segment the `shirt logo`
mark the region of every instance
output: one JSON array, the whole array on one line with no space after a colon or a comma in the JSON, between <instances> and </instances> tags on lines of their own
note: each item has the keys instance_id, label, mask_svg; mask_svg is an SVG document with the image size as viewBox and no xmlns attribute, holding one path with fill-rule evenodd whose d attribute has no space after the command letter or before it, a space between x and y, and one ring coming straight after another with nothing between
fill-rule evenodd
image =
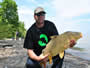
<instances>
[{"instance_id":1,"label":"shirt logo","mask_svg":"<svg viewBox=\"0 0 90 68\"><path fill-rule=\"evenodd\" d=\"M43 34L40 34L40 39L42 39L43 38L46 42L46 43L41 40L38 41L38 44L41 46L46 46L47 42L48 43L48 39L47 35Z\"/></svg>"}]
</instances>

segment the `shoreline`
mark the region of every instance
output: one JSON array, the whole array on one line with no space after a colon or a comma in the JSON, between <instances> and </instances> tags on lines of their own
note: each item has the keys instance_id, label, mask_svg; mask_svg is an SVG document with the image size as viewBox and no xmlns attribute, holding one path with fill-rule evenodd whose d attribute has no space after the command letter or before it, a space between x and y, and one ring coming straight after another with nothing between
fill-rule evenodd
<instances>
[{"instance_id":1,"label":"shoreline","mask_svg":"<svg viewBox=\"0 0 90 68\"><path fill-rule=\"evenodd\" d=\"M64 60L63 68L65 68L65 66L65 65L69 67L66 67L67 68L90 68L90 61L88 60L86 60L77 56L75 56L69 53L66 53Z\"/></svg>"}]
</instances>

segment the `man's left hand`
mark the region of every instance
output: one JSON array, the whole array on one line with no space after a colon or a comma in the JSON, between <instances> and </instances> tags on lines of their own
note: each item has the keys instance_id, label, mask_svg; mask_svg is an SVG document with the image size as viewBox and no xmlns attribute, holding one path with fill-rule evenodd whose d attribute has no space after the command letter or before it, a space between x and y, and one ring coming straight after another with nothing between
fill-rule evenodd
<instances>
[{"instance_id":1,"label":"man's left hand","mask_svg":"<svg viewBox=\"0 0 90 68\"><path fill-rule=\"evenodd\" d=\"M72 48L76 43L76 41L75 40L71 40L70 43L70 47Z\"/></svg>"}]
</instances>

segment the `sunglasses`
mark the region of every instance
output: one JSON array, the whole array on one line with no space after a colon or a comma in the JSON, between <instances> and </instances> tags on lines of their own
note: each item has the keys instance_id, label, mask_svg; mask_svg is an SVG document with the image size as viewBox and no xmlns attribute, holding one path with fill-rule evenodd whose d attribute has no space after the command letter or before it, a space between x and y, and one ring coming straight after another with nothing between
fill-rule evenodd
<instances>
[{"instance_id":1,"label":"sunglasses","mask_svg":"<svg viewBox=\"0 0 90 68\"><path fill-rule=\"evenodd\" d=\"M36 14L34 15L41 16L45 16L45 14L43 13L38 13L40 14Z\"/></svg>"}]
</instances>

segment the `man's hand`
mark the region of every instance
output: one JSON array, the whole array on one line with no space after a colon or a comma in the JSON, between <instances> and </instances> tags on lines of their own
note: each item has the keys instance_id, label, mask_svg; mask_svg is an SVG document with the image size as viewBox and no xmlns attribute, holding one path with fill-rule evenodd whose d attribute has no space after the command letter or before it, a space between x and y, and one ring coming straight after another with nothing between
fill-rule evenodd
<instances>
[{"instance_id":1,"label":"man's hand","mask_svg":"<svg viewBox=\"0 0 90 68\"><path fill-rule=\"evenodd\" d=\"M39 57L39 60L42 62L46 62L48 59L48 54L44 56L43 55L42 53Z\"/></svg>"},{"instance_id":2,"label":"man's hand","mask_svg":"<svg viewBox=\"0 0 90 68\"><path fill-rule=\"evenodd\" d=\"M72 48L76 43L76 41L75 40L71 40L70 43L70 47Z\"/></svg>"},{"instance_id":3,"label":"man's hand","mask_svg":"<svg viewBox=\"0 0 90 68\"><path fill-rule=\"evenodd\" d=\"M37 56L32 49L28 49L27 51L30 58L37 61L41 61L46 60L47 57L48 59L48 54L44 56L43 55Z\"/></svg>"}]
</instances>

